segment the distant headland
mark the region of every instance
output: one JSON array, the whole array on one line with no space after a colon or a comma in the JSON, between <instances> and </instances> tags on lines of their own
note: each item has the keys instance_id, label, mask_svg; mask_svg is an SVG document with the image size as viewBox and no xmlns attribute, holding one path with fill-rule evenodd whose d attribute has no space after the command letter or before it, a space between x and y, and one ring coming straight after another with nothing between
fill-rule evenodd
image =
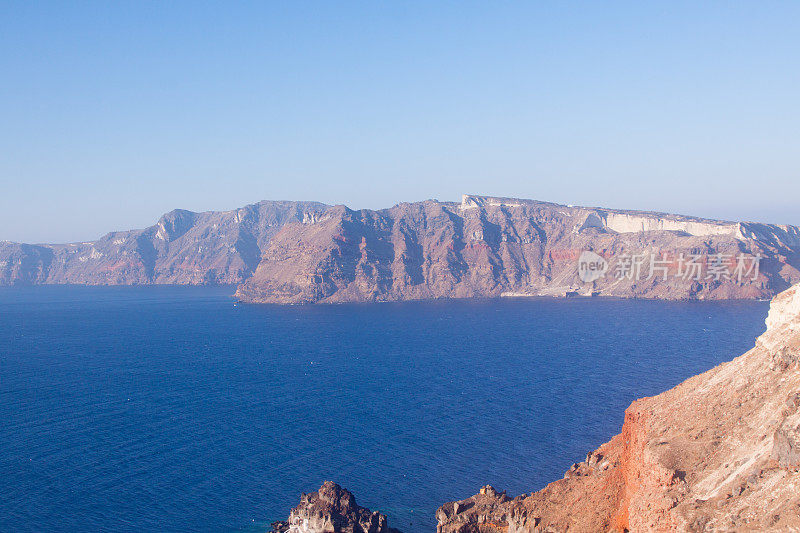
<instances>
[{"instance_id":1,"label":"distant headland","mask_svg":"<svg viewBox=\"0 0 800 533\"><path fill-rule=\"evenodd\" d=\"M109 233L96 241L62 244L26 244L0 242L0 285L51 284L121 285L156 284L235 284L239 300L254 303L322 303L514 296L603 296L666 299L768 299L800 280L800 230L796 226L723 221L660 213L569 206L531 200L464 195L461 202L426 201L400 204L383 210L356 210L314 202L264 201L226 212L171 211L149 228Z\"/></svg>"}]
</instances>

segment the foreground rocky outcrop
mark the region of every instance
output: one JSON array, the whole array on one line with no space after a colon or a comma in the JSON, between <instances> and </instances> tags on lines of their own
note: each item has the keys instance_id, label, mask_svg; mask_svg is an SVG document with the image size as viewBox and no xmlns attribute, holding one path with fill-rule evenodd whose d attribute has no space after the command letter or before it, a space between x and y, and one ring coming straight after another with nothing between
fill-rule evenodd
<instances>
[{"instance_id":1,"label":"foreground rocky outcrop","mask_svg":"<svg viewBox=\"0 0 800 533\"><path fill-rule=\"evenodd\" d=\"M512 498L488 486L469 499L445 504L437 510L438 533L462 533L558 531L583 532L614 531L648 532L689 531L800 531L800 284L778 295L771 304L766 330L753 349L742 356L695 377L658 396L637 400L627 409L621 433L586 456L586 461L571 466L565 477L532 494Z\"/></svg>"},{"instance_id":2,"label":"foreground rocky outcrop","mask_svg":"<svg viewBox=\"0 0 800 533\"><path fill-rule=\"evenodd\" d=\"M398 531L388 527L386 516L377 512L358 506L352 493L333 482L326 480L316 493L302 494L300 504L291 511L288 520L273 523L273 533L399 533Z\"/></svg>"},{"instance_id":3,"label":"foreground rocky outcrop","mask_svg":"<svg viewBox=\"0 0 800 533\"><path fill-rule=\"evenodd\" d=\"M800 531L800 283L774 298L766 321L767 331L757 339L755 347L740 357L697 376L660 395L635 401L626 411L622 432L569 468L564 477L537 492L512 497L487 485L470 498L442 505L436 512L437 533L522 533L545 532ZM273 524L275 533L389 532L385 516L357 506L351 493L328 481L315 494L303 495L299 506L292 510L288 521Z\"/></svg>"},{"instance_id":4,"label":"foreground rocky outcrop","mask_svg":"<svg viewBox=\"0 0 800 533\"><path fill-rule=\"evenodd\" d=\"M432 201L405 203L383 210L358 210L309 202L263 202L232 211L197 213L177 209L163 216L153 227L109 234L96 241L58 245L34 245L0 242L0 285L27 284L236 284L240 300L257 303L300 303L546 295L553 296L586 295L675 299L769 298L800 280L800 229L794 226L726 222L667 214L567 206L537 201L465 195L460 203Z\"/></svg>"}]
</instances>

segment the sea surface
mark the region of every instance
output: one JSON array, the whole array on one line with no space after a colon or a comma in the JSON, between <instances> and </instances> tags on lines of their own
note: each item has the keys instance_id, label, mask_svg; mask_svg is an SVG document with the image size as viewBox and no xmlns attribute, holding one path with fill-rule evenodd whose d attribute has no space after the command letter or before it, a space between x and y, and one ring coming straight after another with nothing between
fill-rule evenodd
<instances>
[{"instance_id":1,"label":"sea surface","mask_svg":"<svg viewBox=\"0 0 800 533\"><path fill-rule=\"evenodd\" d=\"M434 510L442 503L470 496L487 482L514 495L543 487L621 429L624 409L636 398L656 394L749 349L764 327L767 302L672 302L593 299L530 299L304 306L236 305L231 288L155 287L36 287L0 289L0 531L264 531L270 521L285 518L302 493L316 490L323 480L334 480L353 491L360 504L388 514L390 523L408 533L435 531Z\"/></svg>"}]
</instances>

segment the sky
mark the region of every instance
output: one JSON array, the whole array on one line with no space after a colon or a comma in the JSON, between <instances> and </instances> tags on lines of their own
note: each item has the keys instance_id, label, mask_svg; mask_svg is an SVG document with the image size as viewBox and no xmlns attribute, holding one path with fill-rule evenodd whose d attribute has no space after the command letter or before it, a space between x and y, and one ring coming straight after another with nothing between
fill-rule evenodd
<instances>
[{"instance_id":1,"label":"sky","mask_svg":"<svg viewBox=\"0 0 800 533\"><path fill-rule=\"evenodd\" d=\"M800 224L800 2L606 2L378 2L0 2L0 239L21 242L62 242L94 239L109 231L145 227L171 209L226 210L262 200L312 200L358 208L385 208L402 201L457 200L465 193L538 199L568 204L663 211L734 220Z\"/></svg>"}]
</instances>

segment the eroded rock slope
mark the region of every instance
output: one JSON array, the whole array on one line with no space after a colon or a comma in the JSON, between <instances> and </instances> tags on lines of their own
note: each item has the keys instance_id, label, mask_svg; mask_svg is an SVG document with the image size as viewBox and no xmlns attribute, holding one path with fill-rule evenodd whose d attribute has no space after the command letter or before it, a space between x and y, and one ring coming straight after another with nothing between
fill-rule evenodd
<instances>
[{"instance_id":1,"label":"eroded rock slope","mask_svg":"<svg viewBox=\"0 0 800 533\"><path fill-rule=\"evenodd\" d=\"M284 303L401 300L413 299L577 294L674 299L691 298L768 298L800 280L800 230L793 226L724 222L672 215L574 207L527 200L464 196L460 204L431 201L400 205L382 211L354 211L340 205L327 211L312 225L287 224L268 244L253 276L240 286L236 295L244 301ZM578 270L585 251L607 268L597 279L583 279Z\"/></svg>"},{"instance_id":2,"label":"eroded rock slope","mask_svg":"<svg viewBox=\"0 0 800 533\"><path fill-rule=\"evenodd\" d=\"M613 531L650 532L687 531L800 531L800 284L775 297L766 320L767 330L757 341L754 348L742 356L695 377L658 396L637 400L627 409L621 433L586 456L586 461L572 466L565 477L532 494L511 498L487 486L473 497L441 506L437 512L438 533L465 533L557 531L584 532Z\"/></svg>"},{"instance_id":3,"label":"eroded rock slope","mask_svg":"<svg viewBox=\"0 0 800 533\"><path fill-rule=\"evenodd\" d=\"M414 299L552 295L595 295L673 299L769 298L800 280L800 229L790 226L728 222L665 214L567 206L537 201L465 195L460 203L431 201L401 204L385 210L355 210L309 202L262 202L231 211L196 213L179 209L166 214L153 227L109 234L95 241L57 245L35 245L0 242L0 284L238 284L237 297L248 302L293 303L406 300Z\"/></svg>"},{"instance_id":4,"label":"eroded rock slope","mask_svg":"<svg viewBox=\"0 0 800 533\"><path fill-rule=\"evenodd\" d=\"M27 284L77 284L100 285L165 284L237 284L250 277L261 259L261 255L271 238L287 223L310 224L329 206L313 202L270 202L266 201L230 211L197 213L184 210L175 210L166 214L153 226L144 229L110 233L95 241L77 243L36 245L0 242L0 285Z\"/></svg>"}]
</instances>

